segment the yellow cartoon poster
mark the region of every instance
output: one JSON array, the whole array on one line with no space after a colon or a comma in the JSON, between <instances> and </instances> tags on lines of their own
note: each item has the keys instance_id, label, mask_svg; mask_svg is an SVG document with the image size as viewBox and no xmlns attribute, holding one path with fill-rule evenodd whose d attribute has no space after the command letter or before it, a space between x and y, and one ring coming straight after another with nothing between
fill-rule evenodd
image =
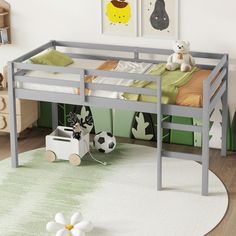
<instances>
[{"instance_id":1,"label":"yellow cartoon poster","mask_svg":"<svg viewBox=\"0 0 236 236\"><path fill-rule=\"evenodd\" d=\"M138 19L137 18L137 4L138 0L102 0L102 32L104 33L116 35L137 36L137 27L138 29L137 23Z\"/></svg>"}]
</instances>

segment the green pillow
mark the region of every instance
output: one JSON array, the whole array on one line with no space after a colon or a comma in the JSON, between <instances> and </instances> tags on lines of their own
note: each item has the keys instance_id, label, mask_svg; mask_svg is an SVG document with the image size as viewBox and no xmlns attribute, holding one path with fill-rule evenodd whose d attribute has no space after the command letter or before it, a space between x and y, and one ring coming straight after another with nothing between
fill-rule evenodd
<instances>
[{"instance_id":1,"label":"green pillow","mask_svg":"<svg viewBox=\"0 0 236 236\"><path fill-rule=\"evenodd\" d=\"M73 63L73 61L69 56L65 55L65 54L53 49L49 49L48 51L44 53L34 57L30 59L31 62L35 64L51 65L54 66L67 66Z\"/></svg>"}]
</instances>

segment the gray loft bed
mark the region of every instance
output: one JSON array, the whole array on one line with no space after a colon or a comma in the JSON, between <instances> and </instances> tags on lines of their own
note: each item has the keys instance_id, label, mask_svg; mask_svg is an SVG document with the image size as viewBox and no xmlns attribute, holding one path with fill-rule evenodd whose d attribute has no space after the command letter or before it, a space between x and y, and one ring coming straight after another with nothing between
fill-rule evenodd
<instances>
[{"instance_id":1,"label":"gray loft bed","mask_svg":"<svg viewBox=\"0 0 236 236\"><path fill-rule=\"evenodd\" d=\"M209 153L209 124L210 114L218 102L222 99L223 106L222 117L222 140L221 155L226 157L227 118L228 119L227 99L228 93L227 89L228 83L228 55L226 54L191 52L194 57L217 61L217 65L198 65L199 68L207 69L211 69L212 71L208 78L204 81L203 90L203 107L193 107L161 104L161 77L144 74L135 74L120 72L81 68L61 67L31 64L24 63L26 60L47 49L61 47L70 48L100 50L111 52L125 52L132 56L122 58L122 57L103 56L78 53L67 54L74 58L78 58L96 60L102 60L111 59L141 62L160 63L158 60L141 59L141 55L169 55L173 51L162 49L133 47L82 43L55 41L51 41L38 48L8 63L9 83L10 119L11 127L11 149L12 167L18 167L18 149L16 119L16 98L40 101L52 102L52 111L53 129L58 125L57 108L57 103L63 103L77 105L94 106L152 113L157 113L157 189L162 190L162 157L168 157L192 160L202 163L202 195L208 195ZM201 155L167 151L162 149L162 128L189 131L202 133L202 151ZM156 81L157 85L157 90L114 85L108 85L92 83L86 83L84 79L85 75L113 77L136 80ZM157 96L157 103L152 103L88 96L85 93L85 87L94 90L103 90L143 94ZM39 91L27 89L20 89L15 86L16 81L35 83L58 86L80 87L80 95L74 94L68 94L55 92ZM24 72L33 70L51 72L58 72L76 74L81 76L80 81L73 81L59 80L26 76ZM202 120L202 126L192 125L187 125L165 122L162 119L162 115L170 115L192 117ZM213 79L218 75L217 80Z\"/></svg>"}]
</instances>

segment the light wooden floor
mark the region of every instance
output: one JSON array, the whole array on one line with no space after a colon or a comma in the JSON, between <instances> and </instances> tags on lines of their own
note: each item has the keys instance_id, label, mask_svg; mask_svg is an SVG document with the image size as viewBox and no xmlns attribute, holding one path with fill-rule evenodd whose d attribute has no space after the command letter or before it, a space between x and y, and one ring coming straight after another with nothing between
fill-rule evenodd
<instances>
[{"instance_id":1,"label":"light wooden floor","mask_svg":"<svg viewBox=\"0 0 236 236\"><path fill-rule=\"evenodd\" d=\"M210 169L222 180L226 187L229 193L229 207L226 215L222 221L213 231L208 234L210 236L236 236L236 153L229 153L228 158L221 158L219 150L210 150ZM19 151L22 152L45 146L44 145L44 137L51 131L46 129L31 129L25 131L21 136L19 142ZM0 160L4 159L10 156L10 152L9 135L0 135ZM189 147L174 145L168 145L168 148L173 149L176 151L188 151L192 153L197 153L199 150ZM122 138L118 141L145 145L150 146L154 146L157 144L154 142L140 141Z\"/></svg>"}]
</instances>

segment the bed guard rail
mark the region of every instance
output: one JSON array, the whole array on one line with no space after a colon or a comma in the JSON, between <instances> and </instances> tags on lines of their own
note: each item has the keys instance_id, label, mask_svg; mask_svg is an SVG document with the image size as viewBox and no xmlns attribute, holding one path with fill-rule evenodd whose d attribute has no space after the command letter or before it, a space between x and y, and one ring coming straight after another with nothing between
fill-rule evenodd
<instances>
[{"instance_id":1,"label":"bed guard rail","mask_svg":"<svg viewBox=\"0 0 236 236\"><path fill-rule=\"evenodd\" d=\"M49 48L63 47L68 48L88 49L99 50L109 51L126 52L133 53L133 59L138 61L139 59L140 54L147 54L154 55L152 54L161 55L169 55L173 53L173 51L168 49L149 48L129 46L113 45L97 44L91 43L71 42L52 40L51 41L33 50L14 60L13 62L22 62L39 53ZM220 60L224 54L217 53L213 53L199 52L191 51L191 53L194 57L198 58L215 59ZM80 55L84 58L89 57L104 59L108 58L108 57L104 57L92 55ZM110 57L111 59L113 58L109 54L109 59ZM144 61L146 60L142 59L140 60ZM75 54L71 53L73 54L71 55L77 55ZM119 58L122 59L126 59L124 58ZM152 60L148 60L146 61L150 61ZM79 55L81 54L76 54Z\"/></svg>"},{"instance_id":2,"label":"bed guard rail","mask_svg":"<svg viewBox=\"0 0 236 236\"><path fill-rule=\"evenodd\" d=\"M138 58L138 54L154 54L165 55L169 55L173 53L173 51L168 49L148 48L129 46L114 45L96 44L76 42L57 41L56 40L52 41L52 43L55 48L57 46L62 47L66 47L88 49L102 50L115 51L127 52L131 52L135 53L137 58ZM199 52L191 51L191 54L195 57L201 58L216 59L221 59L223 54L217 53L213 53Z\"/></svg>"},{"instance_id":3,"label":"bed guard rail","mask_svg":"<svg viewBox=\"0 0 236 236\"><path fill-rule=\"evenodd\" d=\"M224 55L216 66L212 71L206 80L204 80L203 85L203 106L209 106L208 111L210 114L220 100L223 94L227 91L228 79L228 56L229 55L225 54Z\"/></svg>"},{"instance_id":4,"label":"bed guard rail","mask_svg":"<svg viewBox=\"0 0 236 236\"><path fill-rule=\"evenodd\" d=\"M138 106L134 105L136 103L141 105L146 106L147 112L156 112L156 105L145 102L135 101L114 101L116 100L111 98L95 97L91 96L86 93L87 88L88 89L93 91L98 90L102 90L120 92L124 92L136 94L143 94L151 96L156 96L157 100L161 101L161 89L157 88L158 89L141 88L129 86L115 85L109 84L91 83L86 81L86 76L99 76L115 78L119 78L136 81L139 80L139 81L156 82L157 86L161 88L161 77L152 75L122 72L112 71L108 71L93 69L78 68L66 67L52 66L33 64L22 63L16 62L12 62L13 70L19 70L14 73L12 78L14 82L21 82L41 84L45 85L62 86L68 87L79 88L79 94L67 94L55 92L40 91L30 91L30 89L26 89L16 88L16 95L23 96L23 93L28 98L34 94L35 99L39 93L44 94L44 99L49 99L50 96L54 96L58 98L61 102L64 98L65 104L67 100L68 101L66 97L71 98L71 104L77 99L77 103L82 102L85 104L87 101L87 105L92 105L91 103L97 103L99 101L103 103L107 103L111 102L116 103L118 109L120 103L120 108L125 104L121 104L122 103L133 104L133 108L138 107ZM25 75L24 73L32 70L48 72L57 72L69 74L78 74L78 81L69 81L65 79L61 80L50 78L43 78L32 76Z\"/></svg>"}]
</instances>

